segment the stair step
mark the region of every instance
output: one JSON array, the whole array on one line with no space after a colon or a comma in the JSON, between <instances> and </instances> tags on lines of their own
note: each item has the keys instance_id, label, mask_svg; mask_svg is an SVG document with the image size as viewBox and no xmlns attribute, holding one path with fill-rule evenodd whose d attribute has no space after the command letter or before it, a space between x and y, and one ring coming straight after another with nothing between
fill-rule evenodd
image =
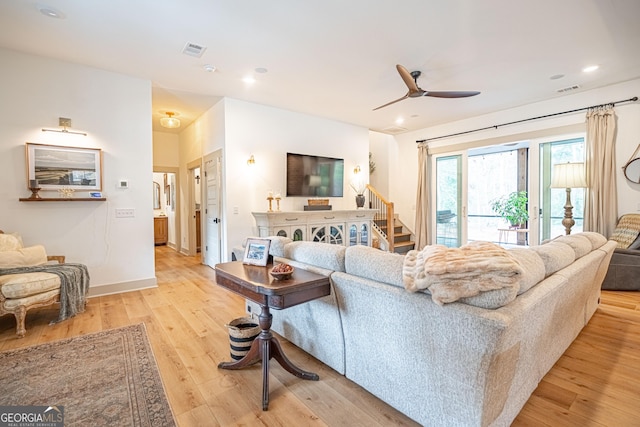
<instances>
[{"instance_id":1,"label":"stair step","mask_svg":"<svg viewBox=\"0 0 640 427\"><path fill-rule=\"evenodd\" d=\"M397 234L402 233L402 226L400 225L394 227L394 234ZM385 225L383 226L379 226L379 228L383 231L388 234L387 231L387 226Z\"/></svg>"},{"instance_id":2,"label":"stair step","mask_svg":"<svg viewBox=\"0 0 640 427\"><path fill-rule=\"evenodd\" d=\"M415 242L411 241L406 241L408 242L402 242L394 243L394 252L402 254L407 252L415 248Z\"/></svg>"},{"instance_id":3,"label":"stair step","mask_svg":"<svg viewBox=\"0 0 640 427\"><path fill-rule=\"evenodd\" d=\"M394 236L394 243L397 244L397 243L410 241L411 235L410 233L395 233Z\"/></svg>"},{"instance_id":4,"label":"stair step","mask_svg":"<svg viewBox=\"0 0 640 427\"><path fill-rule=\"evenodd\" d=\"M375 221L373 222L382 227L387 225L387 220L385 219L381 219L383 220L373 220ZM394 222L395 224L395 219Z\"/></svg>"}]
</instances>

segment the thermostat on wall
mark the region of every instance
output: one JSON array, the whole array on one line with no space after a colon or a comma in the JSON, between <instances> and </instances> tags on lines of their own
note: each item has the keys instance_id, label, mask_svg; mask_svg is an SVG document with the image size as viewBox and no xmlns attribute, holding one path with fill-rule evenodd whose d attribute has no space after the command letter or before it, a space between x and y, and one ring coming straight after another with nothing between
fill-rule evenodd
<instances>
[{"instance_id":1,"label":"thermostat on wall","mask_svg":"<svg viewBox=\"0 0 640 427\"><path fill-rule=\"evenodd\" d=\"M128 180L119 180L117 184L117 188L123 189L127 189L129 186Z\"/></svg>"}]
</instances>

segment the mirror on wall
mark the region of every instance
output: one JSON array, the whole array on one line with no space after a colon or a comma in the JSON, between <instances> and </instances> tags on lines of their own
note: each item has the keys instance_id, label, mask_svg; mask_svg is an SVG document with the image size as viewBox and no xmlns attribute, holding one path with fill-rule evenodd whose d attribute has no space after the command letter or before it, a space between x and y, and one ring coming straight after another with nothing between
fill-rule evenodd
<instances>
[{"instance_id":1,"label":"mirror on wall","mask_svg":"<svg viewBox=\"0 0 640 427\"><path fill-rule=\"evenodd\" d=\"M640 183L640 143L629 160L623 167L624 177L629 181L633 183Z\"/></svg>"},{"instance_id":2,"label":"mirror on wall","mask_svg":"<svg viewBox=\"0 0 640 427\"><path fill-rule=\"evenodd\" d=\"M627 180L634 183L640 183L640 158L636 158L628 162L624 167L624 174Z\"/></svg>"},{"instance_id":3,"label":"mirror on wall","mask_svg":"<svg viewBox=\"0 0 640 427\"><path fill-rule=\"evenodd\" d=\"M155 209L159 209L161 208L160 203L160 187L159 183L155 182L154 183L153 193L154 191L153 198L153 204L154 202L153 208Z\"/></svg>"}]
</instances>

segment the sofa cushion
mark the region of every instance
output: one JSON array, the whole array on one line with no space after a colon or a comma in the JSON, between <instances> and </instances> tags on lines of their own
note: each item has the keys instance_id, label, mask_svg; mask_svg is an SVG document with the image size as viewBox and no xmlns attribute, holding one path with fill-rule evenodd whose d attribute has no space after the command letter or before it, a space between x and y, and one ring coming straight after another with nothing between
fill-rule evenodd
<instances>
[{"instance_id":1,"label":"sofa cushion","mask_svg":"<svg viewBox=\"0 0 640 427\"><path fill-rule=\"evenodd\" d=\"M386 252L366 246L353 246L346 249L345 258L345 272L351 274L372 280L397 286L404 287L402 273L404 255Z\"/></svg>"},{"instance_id":2,"label":"sofa cushion","mask_svg":"<svg viewBox=\"0 0 640 427\"><path fill-rule=\"evenodd\" d=\"M478 307L488 309L496 309L504 306L515 300L518 290L516 287L505 287L507 288L498 289L482 292L477 295L469 297L464 297L458 300L459 302Z\"/></svg>"},{"instance_id":3,"label":"sofa cushion","mask_svg":"<svg viewBox=\"0 0 640 427\"><path fill-rule=\"evenodd\" d=\"M12 312L17 308L22 305L27 306L32 306L35 304L40 304L48 302L51 302L51 300L60 294L59 290L52 290L46 292L29 296L24 298L14 299L9 299L4 302L4 307L7 311Z\"/></svg>"},{"instance_id":4,"label":"sofa cushion","mask_svg":"<svg viewBox=\"0 0 640 427\"><path fill-rule=\"evenodd\" d=\"M640 234L636 239L627 249L632 250L636 250L640 249Z\"/></svg>"},{"instance_id":5,"label":"sofa cushion","mask_svg":"<svg viewBox=\"0 0 640 427\"><path fill-rule=\"evenodd\" d=\"M627 249L636 239L640 233L640 214L625 214L620 219L610 239L618 242L618 248Z\"/></svg>"},{"instance_id":6,"label":"sofa cushion","mask_svg":"<svg viewBox=\"0 0 640 427\"><path fill-rule=\"evenodd\" d=\"M310 264L289 259L280 257L274 257L274 263L283 263L288 264L295 268L311 272L325 276L329 277L334 270L327 269Z\"/></svg>"},{"instance_id":7,"label":"sofa cushion","mask_svg":"<svg viewBox=\"0 0 640 427\"><path fill-rule=\"evenodd\" d=\"M592 249L596 249L601 247L602 246L607 243L607 241L606 237L599 233L586 231L586 232L577 233L576 235L584 236L585 237L590 240L592 247Z\"/></svg>"},{"instance_id":8,"label":"sofa cushion","mask_svg":"<svg viewBox=\"0 0 640 427\"><path fill-rule=\"evenodd\" d=\"M0 233L0 252L9 251L14 251L19 249L23 247L21 238L14 234L8 234Z\"/></svg>"},{"instance_id":9,"label":"sofa cushion","mask_svg":"<svg viewBox=\"0 0 640 427\"><path fill-rule=\"evenodd\" d=\"M592 244L590 240L585 236L578 234L573 235L569 235L561 236L554 240L556 242L566 243L567 245L571 246L575 253L575 258L578 259L590 252L592 249Z\"/></svg>"},{"instance_id":10,"label":"sofa cushion","mask_svg":"<svg viewBox=\"0 0 640 427\"><path fill-rule=\"evenodd\" d=\"M10 299L15 299L24 298L52 290L59 289L61 284L59 276L55 274L43 272L33 272L31 273L14 274L4 275L0 275L0 291L5 298Z\"/></svg>"},{"instance_id":11,"label":"sofa cushion","mask_svg":"<svg viewBox=\"0 0 640 427\"><path fill-rule=\"evenodd\" d=\"M284 250L284 258L309 264L335 271L345 272L345 255L346 247L332 244L304 241L297 241L285 245Z\"/></svg>"},{"instance_id":12,"label":"sofa cushion","mask_svg":"<svg viewBox=\"0 0 640 427\"><path fill-rule=\"evenodd\" d=\"M429 289L433 301L440 305L458 300L464 297L472 297L478 295L482 292L505 288L515 288L514 297L519 287L519 282L523 273L522 267L505 249L493 243L479 241L469 243L458 248L451 248L441 245L428 245L420 251L414 250L409 251L405 257L403 268L403 281L405 289L412 293L424 289Z\"/></svg>"},{"instance_id":13,"label":"sofa cushion","mask_svg":"<svg viewBox=\"0 0 640 427\"><path fill-rule=\"evenodd\" d=\"M7 251L0 251L0 268L8 268L34 266L41 265L47 263L47 257L45 249L42 245L36 245L30 247Z\"/></svg>"},{"instance_id":14,"label":"sofa cushion","mask_svg":"<svg viewBox=\"0 0 640 427\"><path fill-rule=\"evenodd\" d=\"M546 277L567 266L575 260L575 251L568 244L560 242L556 240L550 242L539 246L532 246L530 249L536 252L542 259L545 266L545 275Z\"/></svg>"},{"instance_id":15,"label":"sofa cushion","mask_svg":"<svg viewBox=\"0 0 640 427\"><path fill-rule=\"evenodd\" d=\"M545 278L546 272L544 262L537 252L533 251L529 248L514 248L508 250L512 257L521 265L523 272L517 293L519 295L527 291Z\"/></svg>"}]
</instances>

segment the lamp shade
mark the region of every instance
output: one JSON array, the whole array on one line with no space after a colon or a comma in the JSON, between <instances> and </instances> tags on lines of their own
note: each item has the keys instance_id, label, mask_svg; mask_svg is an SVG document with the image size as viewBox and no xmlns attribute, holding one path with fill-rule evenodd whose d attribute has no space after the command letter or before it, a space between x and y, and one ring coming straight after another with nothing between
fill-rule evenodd
<instances>
[{"instance_id":1,"label":"lamp shade","mask_svg":"<svg viewBox=\"0 0 640 427\"><path fill-rule=\"evenodd\" d=\"M581 163L563 163L554 165L552 173L551 188L583 188L587 187L585 175L585 170L584 163L580 162Z\"/></svg>"},{"instance_id":2,"label":"lamp shade","mask_svg":"<svg viewBox=\"0 0 640 427\"><path fill-rule=\"evenodd\" d=\"M166 113L168 117L164 117L160 119L160 123L162 127L169 128L176 128L180 127L181 124L179 119L172 117L176 113L172 112L166 112Z\"/></svg>"}]
</instances>

